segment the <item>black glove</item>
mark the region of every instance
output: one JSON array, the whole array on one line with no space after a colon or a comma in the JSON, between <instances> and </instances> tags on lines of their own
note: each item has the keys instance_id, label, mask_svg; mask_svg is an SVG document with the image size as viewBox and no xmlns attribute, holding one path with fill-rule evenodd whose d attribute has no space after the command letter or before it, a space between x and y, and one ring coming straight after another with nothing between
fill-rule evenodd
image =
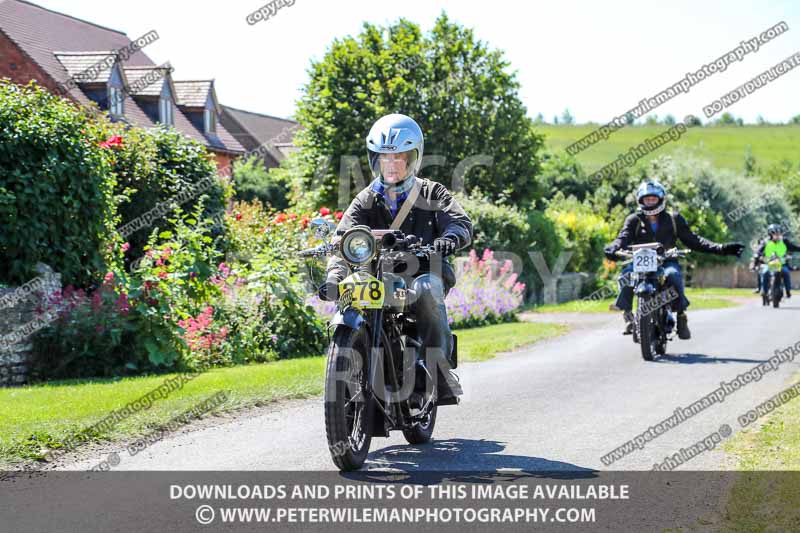
<instances>
[{"instance_id":1,"label":"black glove","mask_svg":"<svg viewBox=\"0 0 800 533\"><path fill-rule=\"evenodd\" d=\"M328 277L318 289L318 295L321 300L326 301L336 301L338 298L338 280L333 277Z\"/></svg>"},{"instance_id":2,"label":"black glove","mask_svg":"<svg viewBox=\"0 0 800 533\"><path fill-rule=\"evenodd\" d=\"M442 237L434 240L433 246L436 252L440 253L443 257L451 254L455 252L456 248L456 243L453 238L447 237Z\"/></svg>"},{"instance_id":3,"label":"black glove","mask_svg":"<svg viewBox=\"0 0 800 533\"><path fill-rule=\"evenodd\" d=\"M736 243L730 243L722 245L722 254L727 255L741 257L742 254L745 248L744 244Z\"/></svg>"},{"instance_id":4,"label":"black glove","mask_svg":"<svg viewBox=\"0 0 800 533\"><path fill-rule=\"evenodd\" d=\"M614 261L617 259L616 256L616 252L618 251L618 247L614 245L609 245L604 248L604 253L607 259Z\"/></svg>"}]
</instances>

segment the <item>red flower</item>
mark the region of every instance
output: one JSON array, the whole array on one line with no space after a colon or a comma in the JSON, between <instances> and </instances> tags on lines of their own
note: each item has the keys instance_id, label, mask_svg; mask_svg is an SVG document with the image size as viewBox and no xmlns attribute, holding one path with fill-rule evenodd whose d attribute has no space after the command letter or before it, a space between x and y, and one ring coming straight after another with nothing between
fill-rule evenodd
<instances>
[{"instance_id":1,"label":"red flower","mask_svg":"<svg viewBox=\"0 0 800 533\"><path fill-rule=\"evenodd\" d=\"M292 213L288 216L290 220L296 220L298 217L298 215L293 213Z\"/></svg>"},{"instance_id":2,"label":"red flower","mask_svg":"<svg viewBox=\"0 0 800 533\"><path fill-rule=\"evenodd\" d=\"M310 218L308 217L304 217L300 219L300 224L303 229L307 228L310 222Z\"/></svg>"},{"instance_id":3,"label":"red flower","mask_svg":"<svg viewBox=\"0 0 800 533\"><path fill-rule=\"evenodd\" d=\"M277 223L281 223L286 221L287 220L287 216L283 213L280 213L276 216L275 221Z\"/></svg>"},{"instance_id":4,"label":"red flower","mask_svg":"<svg viewBox=\"0 0 800 533\"><path fill-rule=\"evenodd\" d=\"M343 216L343 212L341 211L336 211L334 214L335 219L337 220L341 220Z\"/></svg>"},{"instance_id":5,"label":"red flower","mask_svg":"<svg viewBox=\"0 0 800 533\"><path fill-rule=\"evenodd\" d=\"M156 275L161 279L166 279L168 278L168 274L166 271L162 270Z\"/></svg>"},{"instance_id":6,"label":"red flower","mask_svg":"<svg viewBox=\"0 0 800 533\"><path fill-rule=\"evenodd\" d=\"M240 221L242 219L242 215L241 213L237 213L235 217L236 222L237 221Z\"/></svg>"},{"instance_id":7,"label":"red flower","mask_svg":"<svg viewBox=\"0 0 800 533\"><path fill-rule=\"evenodd\" d=\"M321 207L323 208L320 208L319 212L321 216L325 216L329 214L330 214L331 210L326 207Z\"/></svg>"},{"instance_id":8,"label":"red flower","mask_svg":"<svg viewBox=\"0 0 800 533\"><path fill-rule=\"evenodd\" d=\"M105 141L99 144L99 146L104 148L117 147L122 147L122 140L121 136L116 135L111 137Z\"/></svg>"}]
</instances>

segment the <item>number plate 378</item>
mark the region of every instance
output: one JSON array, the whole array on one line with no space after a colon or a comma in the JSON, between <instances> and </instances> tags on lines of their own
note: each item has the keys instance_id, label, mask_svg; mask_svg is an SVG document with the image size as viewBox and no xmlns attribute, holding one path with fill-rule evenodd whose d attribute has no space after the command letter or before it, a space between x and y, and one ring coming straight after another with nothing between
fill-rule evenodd
<instances>
[{"instance_id":1,"label":"number plate 378","mask_svg":"<svg viewBox=\"0 0 800 533\"><path fill-rule=\"evenodd\" d=\"M339 283L339 294L343 296L346 292L350 292L352 300L351 303L352 307L365 309L374 308L382 308L385 296L384 285L379 279L365 272L356 272Z\"/></svg>"}]
</instances>

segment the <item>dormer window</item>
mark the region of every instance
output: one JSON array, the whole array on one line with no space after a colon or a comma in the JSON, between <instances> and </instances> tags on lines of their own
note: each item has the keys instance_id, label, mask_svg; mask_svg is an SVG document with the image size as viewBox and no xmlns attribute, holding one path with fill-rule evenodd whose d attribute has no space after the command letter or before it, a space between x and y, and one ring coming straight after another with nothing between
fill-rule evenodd
<instances>
[{"instance_id":1,"label":"dormer window","mask_svg":"<svg viewBox=\"0 0 800 533\"><path fill-rule=\"evenodd\" d=\"M114 65L110 74L108 82L108 109L110 114L114 117L122 117L124 114L124 101L125 95L123 89L123 80L118 66Z\"/></svg>"},{"instance_id":2,"label":"dormer window","mask_svg":"<svg viewBox=\"0 0 800 533\"><path fill-rule=\"evenodd\" d=\"M108 108L111 115L116 117L120 117L124 115L124 96L121 87L109 86L108 91Z\"/></svg>"},{"instance_id":3,"label":"dormer window","mask_svg":"<svg viewBox=\"0 0 800 533\"><path fill-rule=\"evenodd\" d=\"M216 133L216 123L217 119L215 111L213 108L206 108L204 111L204 117L205 131L207 134L211 134Z\"/></svg>"},{"instance_id":4,"label":"dormer window","mask_svg":"<svg viewBox=\"0 0 800 533\"><path fill-rule=\"evenodd\" d=\"M162 124L169 125L174 125L174 110L172 100L173 100L172 93L170 90L170 84L165 80L161 93L159 103L159 120Z\"/></svg>"},{"instance_id":5,"label":"dormer window","mask_svg":"<svg viewBox=\"0 0 800 533\"><path fill-rule=\"evenodd\" d=\"M159 114L161 123L167 125L173 125L174 121L174 117L172 103L169 98L160 97Z\"/></svg>"}]
</instances>

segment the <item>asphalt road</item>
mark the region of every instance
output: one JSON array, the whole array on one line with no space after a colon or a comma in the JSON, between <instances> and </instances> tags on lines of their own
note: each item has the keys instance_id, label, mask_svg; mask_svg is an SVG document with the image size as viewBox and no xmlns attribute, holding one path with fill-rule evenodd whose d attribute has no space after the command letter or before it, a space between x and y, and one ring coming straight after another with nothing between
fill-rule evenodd
<instances>
[{"instance_id":1,"label":"asphalt road","mask_svg":"<svg viewBox=\"0 0 800 533\"><path fill-rule=\"evenodd\" d=\"M786 387L800 362L791 360L740 389L609 466L600 457L673 414L677 407L686 407L774 354L800 341L800 296L777 309L763 308L757 300L735 308L689 312L692 340L671 342L667 356L656 362L643 362L637 345L621 334L621 317L614 315L596 315L587 319L571 333L486 362L462 365L459 370L465 394L461 405L441 407L432 444L409 446L399 432L388 439L374 439L366 468L408 471L451 470L648 470L657 462L699 441L726 424L738 432L737 417ZM120 447L121 462L114 470L334 470L325 439L322 398L282 403L269 411L173 436L132 457ZM719 448L699 454L678 469L715 470L731 460ZM63 466L67 469L87 469L103 458L98 456Z\"/></svg>"}]
</instances>

